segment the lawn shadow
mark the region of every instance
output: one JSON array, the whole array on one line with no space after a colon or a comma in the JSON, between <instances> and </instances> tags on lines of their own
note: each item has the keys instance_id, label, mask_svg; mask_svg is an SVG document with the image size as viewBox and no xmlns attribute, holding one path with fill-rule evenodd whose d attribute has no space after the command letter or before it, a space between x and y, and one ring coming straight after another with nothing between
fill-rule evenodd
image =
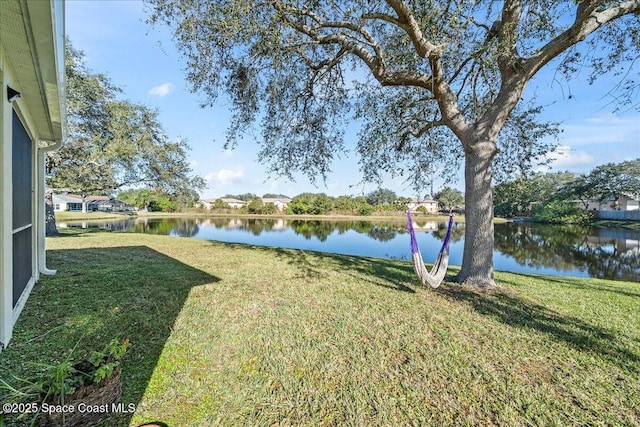
<instances>
[{"instance_id":1,"label":"lawn shadow","mask_svg":"<svg viewBox=\"0 0 640 427\"><path fill-rule=\"evenodd\" d=\"M456 301L463 302L469 305L478 313L491 317L511 327L528 330L533 330L547 335L559 342L565 343L576 349L594 354L605 358L612 363L632 372L637 372L640 365L640 355L624 346L611 331L572 316L564 315L542 305L527 301L517 295L516 291L504 290L481 292L461 286L440 287L437 292L447 296Z\"/></svg>"},{"instance_id":2,"label":"lawn shadow","mask_svg":"<svg viewBox=\"0 0 640 427\"><path fill-rule=\"evenodd\" d=\"M333 267L374 285L404 292L414 293L416 291L408 286L413 281L414 275L409 263L379 258L369 258L312 251L277 248L269 248L275 251L277 257L284 260L297 268L302 276L308 279L318 279L327 274L327 266ZM370 277L374 277L380 280L371 280Z\"/></svg>"},{"instance_id":3,"label":"lawn shadow","mask_svg":"<svg viewBox=\"0 0 640 427\"><path fill-rule=\"evenodd\" d=\"M80 237L87 234L92 234L109 232L112 230L106 230L95 227L69 226L59 229L57 234L48 235L46 236L48 239L52 239L72 237Z\"/></svg>"},{"instance_id":4,"label":"lawn shadow","mask_svg":"<svg viewBox=\"0 0 640 427\"><path fill-rule=\"evenodd\" d=\"M640 297L640 286L637 286L636 291L632 291L626 290L621 287L614 284L598 282L599 279L591 279L588 282L581 278L550 276L543 276L523 273L519 273L519 275L532 278L533 279L556 283L565 288L577 288L590 291L605 292L631 297Z\"/></svg>"},{"instance_id":5,"label":"lawn shadow","mask_svg":"<svg viewBox=\"0 0 640 427\"><path fill-rule=\"evenodd\" d=\"M124 405L139 404L174 324L192 288L196 286L218 282L219 278L185 264L145 246L95 248L48 251L48 263L58 269L56 276L43 279L34 289L15 328L13 340L0 358L0 376L15 372L25 377L34 376L33 367L23 362L58 363L68 355L71 348L79 342L75 354L77 359L85 357L93 350L99 350L113 338L128 338L132 344L123 361L122 375L123 391L121 401ZM111 415L101 426L127 426L133 414Z\"/></svg>"}]
</instances>

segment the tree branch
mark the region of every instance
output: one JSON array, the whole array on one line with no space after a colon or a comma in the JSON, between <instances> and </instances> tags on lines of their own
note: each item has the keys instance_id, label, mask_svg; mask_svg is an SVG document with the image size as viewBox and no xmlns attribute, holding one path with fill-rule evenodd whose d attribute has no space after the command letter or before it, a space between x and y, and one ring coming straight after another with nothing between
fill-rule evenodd
<instances>
[{"instance_id":1,"label":"tree branch","mask_svg":"<svg viewBox=\"0 0 640 427\"><path fill-rule=\"evenodd\" d=\"M471 128L471 125L459 109L458 99L445 79L440 58L431 57L430 63L433 74L433 84L431 90L438 103L442 116L442 120L454 133L462 143L466 150L470 147L465 146L469 140L468 135Z\"/></svg>"},{"instance_id":2,"label":"tree branch","mask_svg":"<svg viewBox=\"0 0 640 427\"><path fill-rule=\"evenodd\" d=\"M433 121L422 124L419 129L412 129L408 130L409 135L410 133L414 138L419 138L425 135L429 131L434 128L442 126L446 126L445 122L441 120L433 120Z\"/></svg>"},{"instance_id":3,"label":"tree branch","mask_svg":"<svg viewBox=\"0 0 640 427\"><path fill-rule=\"evenodd\" d=\"M343 21L333 22L325 21L316 14L308 10L301 11L293 10L289 12L310 18L316 25L312 27L291 19L281 2L275 2L274 7L281 12L286 23L295 30L307 36L319 44L334 44L341 47L341 52L348 52L361 59L382 86L415 86L430 90L432 85L432 77L421 73L400 71L394 72L388 70L386 66L383 53L376 41L367 30L352 23ZM364 40L352 37L347 33L341 31L330 34L321 34L322 29L342 29L360 35Z\"/></svg>"},{"instance_id":4,"label":"tree branch","mask_svg":"<svg viewBox=\"0 0 640 427\"><path fill-rule=\"evenodd\" d=\"M625 15L640 13L640 0L629 0L603 10L598 11L597 6L600 2L593 0L580 2L577 8L575 21L568 29L550 41L536 53L525 61L525 68L527 73L527 77L530 78L545 65L570 47L583 40L588 36L606 24Z\"/></svg>"},{"instance_id":5,"label":"tree branch","mask_svg":"<svg viewBox=\"0 0 640 427\"><path fill-rule=\"evenodd\" d=\"M425 39L419 25L405 1L401 0L387 0L387 4L396 12L398 19L393 21L399 26L408 34L413 44L415 49L419 56L426 58L433 56L440 56L445 45L436 45Z\"/></svg>"},{"instance_id":6,"label":"tree branch","mask_svg":"<svg viewBox=\"0 0 640 427\"><path fill-rule=\"evenodd\" d=\"M586 0L577 7L575 21L568 29L550 41L535 54L527 59L518 59L519 64L518 68L510 67L508 63L500 64L500 68L502 80L500 90L491 106L476 124L477 130L480 134L495 137L506 121L518 102L526 84L544 65L607 23L628 14L640 12L640 0L631 0L620 3L607 9L597 11L597 6L602 2L591 0ZM521 0L506 1L503 11L503 20L512 21L516 16L517 11L507 11L507 7L517 8Z\"/></svg>"},{"instance_id":7,"label":"tree branch","mask_svg":"<svg viewBox=\"0 0 640 427\"><path fill-rule=\"evenodd\" d=\"M521 18L522 8L521 0L506 0L503 6L501 21L499 23L499 29L498 34L499 44L498 65L502 76L505 77L510 73L515 72L514 68L519 61L520 57L517 51L518 31L518 24Z\"/></svg>"}]
</instances>

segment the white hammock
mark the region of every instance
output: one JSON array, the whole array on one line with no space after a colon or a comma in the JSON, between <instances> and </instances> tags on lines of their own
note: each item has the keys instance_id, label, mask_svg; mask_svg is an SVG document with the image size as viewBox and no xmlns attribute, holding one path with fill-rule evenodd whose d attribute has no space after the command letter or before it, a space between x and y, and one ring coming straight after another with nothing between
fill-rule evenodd
<instances>
[{"instance_id":1,"label":"white hammock","mask_svg":"<svg viewBox=\"0 0 640 427\"><path fill-rule=\"evenodd\" d=\"M424 286L427 284L433 288L437 288L444 279L447 271L449 256L449 250L450 236L453 225L453 214L450 214L447 232L441 249L432 268L429 272L425 265L419 248L417 243L410 210L407 211L408 221L408 228L410 235L411 241L412 259L415 271Z\"/></svg>"}]
</instances>

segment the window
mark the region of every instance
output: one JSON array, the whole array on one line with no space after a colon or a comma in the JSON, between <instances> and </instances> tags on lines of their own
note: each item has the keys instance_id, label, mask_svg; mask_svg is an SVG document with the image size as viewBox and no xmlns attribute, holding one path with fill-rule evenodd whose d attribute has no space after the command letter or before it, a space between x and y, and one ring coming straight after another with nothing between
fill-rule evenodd
<instances>
[{"instance_id":1,"label":"window","mask_svg":"<svg viewBox=\"0 0 640 427\"><path fill-rule=\"evenodd\" d=\"M20 297L29 283L33 275L33 258L32 254L33 236L33 211L32 146L32 142L27 132L15 111L13 111L12 134L12 150L13 232L13 306L15 307Z\"/></svg>"}]
</instances>

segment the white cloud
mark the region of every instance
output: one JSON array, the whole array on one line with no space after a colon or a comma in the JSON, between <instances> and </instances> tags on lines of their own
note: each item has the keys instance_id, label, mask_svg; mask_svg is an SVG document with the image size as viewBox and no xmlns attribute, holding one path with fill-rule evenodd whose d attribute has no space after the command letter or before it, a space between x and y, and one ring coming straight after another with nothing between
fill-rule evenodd
<instances>
[{"instance_id":1,"label":"white cloud","mask_svg":"<svg viewBox=\"0 0 640 427\"><path fill-rule=\"evenodd\" d=\"M611 162L620 162L624 156L638 157L632 153L638 153L638 141L640 137L640 116L636 114L626 117L621 117L615 114L605 113L598 113L577 121L572 124L563 126L564 131L560 136L561 145L552 152L545 155L542 160L546 159L551 161L548 167L540 167L535 171L546 172L550 170L561 171L568 170L575 173L586 173L598 165Z\"/></svg>"},{"instance_id":2,"label":"white cloud","mask_svg":"<svg viewBox=\"0 0 640 427\"><path fill-rule=\"evenodd\" d=\"M613 113L597 113L585 120L590 123L599 124L612 125L623 124L628 121L624 119Z\"/></svg>"},{"instance_id":3,"label":"white cloud","mask_svg":"<svg viewBox=\"0 0 640 427\"><path fill-rule=\"evenodd\" d=\"M245 175L244 169L240 168L236 170L226 169L222 169L216 172L212 172L206 175L205 175L204 179L208 182L213 181L217 184L221 186L225 186L233 184L241 183Z\"/></svg>"},{"instance_id":4,"label":"white cloud","mask_svg":"<svg viewBox=\"0 0 640 427\"><path fill-rule=\"evenodd\" d=\"M162 84L154 87L149 90L148 94L154 96L163 97L169 94L174 90L175 86L171 83L164 83Z\"/></svg>"},{"instance_id":5,"label":"white cloud","mask_svg":"<svg viewBox=\"0 0 640 427\"><path fill-rule=\"evenodd\" d=\"M594 164L595 158L587 152L579 150L573 150L570 146L558 146L554 151L548 154L547 158L551 159L551 168L558 170L569 170L582 167L582 166Z\"/></svg>"}]
</instances>

